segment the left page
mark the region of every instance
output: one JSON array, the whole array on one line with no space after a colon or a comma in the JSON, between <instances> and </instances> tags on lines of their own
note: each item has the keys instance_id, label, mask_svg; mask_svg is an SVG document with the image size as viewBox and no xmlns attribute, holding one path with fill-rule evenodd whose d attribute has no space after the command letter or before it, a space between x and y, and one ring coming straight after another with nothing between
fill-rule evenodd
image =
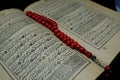
<instances>
[{"instance_id":1,"label":"left page","mask_svg":"<svg viewBox=\"0 0 120 80\"><path fill-rule=\"evenodd\" d=\"M0 80L80 80L78 79L85 80L94 80L103 72L102 68L86 58L77 52L68 47L53 35L53 33L43 26L37 23L33 20L27 17L22 11L15 9L11 9L9 10L1 11L0 14Z\"/></svg>"}]
</instances>

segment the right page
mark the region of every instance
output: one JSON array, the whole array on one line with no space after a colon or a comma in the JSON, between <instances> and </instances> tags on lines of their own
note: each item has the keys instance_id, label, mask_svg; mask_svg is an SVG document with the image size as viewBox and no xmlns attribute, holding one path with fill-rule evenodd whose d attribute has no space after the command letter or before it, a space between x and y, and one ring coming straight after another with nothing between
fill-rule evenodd
<instances>
[{"instance_id":1,"label":"right page","mask_svg":"<svg viewBox=\"0 0 120 80\"><path fill-rule=\"evenodd\" d=\"M118 13L108 9L89 0L51 0L47 0L43 1L44 0L32 4L25 9L25 11L27 11L29 10L46 16L54 20L58 23L59 27L60 30L71 37L75 40L80 44L85 47L88 51L90 51L95 55L97 56L100 62L104 65L108 65L114 58L118 53L120 50L120 42L119 44L120 38L120 14L118 14Z\"/></svg>"}]
</instances>

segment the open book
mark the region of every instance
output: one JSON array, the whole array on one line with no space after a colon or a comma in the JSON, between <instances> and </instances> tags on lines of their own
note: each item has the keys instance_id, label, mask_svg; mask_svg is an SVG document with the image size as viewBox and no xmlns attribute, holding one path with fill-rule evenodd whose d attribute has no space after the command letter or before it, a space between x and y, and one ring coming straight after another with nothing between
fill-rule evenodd
<instances>
[{"instance_id":1,"label":"open book","mask_svg":"<svg viewBox=\"0 0 120 80\"><path fill-rule=\"evenodd\" d=\"M42 0L34 3L30 5L23 11L22 11L18 9L10 9L4 10L0 12L0 80L94 80L105 70L102 68L97 64L76 50L72 49L68 46L66 45L53 34L50 30L46 28L42 25L25 15L26 10L27 11L32 11L45 16L52 19L52 20L56 21L60 30L72 38L87 49L88 51L92 52L92 54L96 55L98 59L104 66L109 65L112 60L113 60L120 50L120 43L119 45L120 37L120 15L117 13L93 2L88 0Z\"/></svg>"}]
</instances>

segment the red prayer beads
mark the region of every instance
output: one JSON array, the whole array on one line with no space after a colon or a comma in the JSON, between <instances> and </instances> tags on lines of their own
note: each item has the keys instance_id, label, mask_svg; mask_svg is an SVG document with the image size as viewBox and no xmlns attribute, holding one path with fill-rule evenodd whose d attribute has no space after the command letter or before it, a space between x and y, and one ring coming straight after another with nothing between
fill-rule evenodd
<instances>
[{"instance_id":1,"label":"red prayer beads","mask_svg":"<svg viewBox=\"0 0 120 80\"><path fill-rule=\"evenodd\" d=\"M88 51L84 48L78 44L78 43L68 36L58 29L57 23L54 21L44 16L36 14L36 13L29 11L28 12L27 10L26 15L30 17L36 21L40 23L52 31L62 42L69 46L73 49L75 49L83 54L89 58L91 58L92 57L92 53Z\"/></svg>"},{"instance_id":2,"label":"red prayer beads","mask_svg":"<svg viewBox=\"0 0 120 80\"><path fill-rule=\"evenodd\" d=\"M107 66L104 68L105 72L105 77L107 80L110 76L112 72L112 70L110 66Z\"/></svg>"},{"instance_id":3,"label":"red prayer beads","mask_svg":"<svg viewBox=\"0 0 120 80\"><path fill-rule=\"evenodd\" d=\"M51 30L55 35L56 36L63 42L67 45L71 47L73 49L75 49L86 56L86 57L91 58L91 59L102 67L103 67L98 61L96 58L96 56L95 56L90 52L88 51L83 47L71 38L58 29L58 27L57 23L49 18L45 17L46 16L39 15L36 13L29 11L28 12L27 10L26 15L33 19L39 23L43 25L47 28ZM105 71L110 71L111 70L110 66L106 66L105 68L104 66ZM107 78L108 76L108 74L104 74L106 75Z\"/></svg>"},{"instance_id":4,"label":"red prayer beads","mask_svg":"<svg viewBox=\"0 0 120 80\"><path fill-rule=\"evenodd\" d=\"M106 66L105 69L105 71L107 71L111 70L111 67L110 66Z\"/></svg>"}]
</instances>

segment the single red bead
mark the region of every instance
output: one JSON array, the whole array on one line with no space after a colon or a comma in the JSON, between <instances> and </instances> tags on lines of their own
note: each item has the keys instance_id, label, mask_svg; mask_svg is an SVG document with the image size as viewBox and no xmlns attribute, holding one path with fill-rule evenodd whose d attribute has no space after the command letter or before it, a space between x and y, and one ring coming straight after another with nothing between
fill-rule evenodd
<instances>
[{"instance_id":1,"label":"single red bead","mask_svg":"<svg viewBox=\"0 0 120 80\"><path fill-rule=\"evenodd\" d=\"M62 35L58 38L62 41L67 40L65 39L63 40L64 36L61 34Z\"/></svg>"},{"instance_id":2,"label":"single red bead","mask_svg":"<svg viewBox=\"0 0 120 80\"><path fill-rule=\"evenodd\" d=\"M49 24L47 23L44 24L47 28Z\"/></svg>"},{"instance_id":3,"label":"single red bead","mask_svg":"<svg viewBox=\"0 0 120 80\"><path fill-rule=\"evenodd\" d=\"M59 31L61 34L61 36L59 38L61 41L64 37L64 33L60 31Z\"/></svg>"},{"instance_id":4,"label":"single red bead","mask_svg":"<svg viewBox=\"0 0 120 80\"><path fill-rule=\"evenodd\" d=\"M26 16L29 16L31 18L33 14L31 13Z\"/></svg>"},{"instance_id":5,"label":"single red bead","mask_svg":"<svg viewBox=\"0 0 120 80\"><path fill-rule=\"evenodd\" d=\"M70 38L71 43L75 42L74 41L74 40Z\"/></svg>"},{"instance_id":6,"label":"single red bead","mask_svg":"<svg viewBox=\"0 0 120 80\"><path fill-rule=\"evenodd\" d=\"M64 38L64 33L60 31L61 35L63 35Z\"/></svg>"},{"instance_id":7,"label":"single red bead","mask_svg":"<svg viewBox=\"0 0 120 80\"><path fill-rule=\"evenodd\" d=\"M32 14L32 12L30 11L26 11L26 13L24 13L28 16L31 16Z\"/></svg>"},{"instance_id":8,"label":"single red bead","mask_svg":"<svg viewBox=\"0 0 120 80\"><path fill-rule=\"evenodd\" d=\"M48 21L52 26L53 22L51 19L48 19Z\"/></svg>"},{"instance_id":9,"label":"single red bead","mask_svg":"<svg viewBox=\"0 0 120 80\"><path fill-rule=\"evenodd\" d=\"M41 19L42 19L42 16L39 15L38 17Z\"/></svg>"},{"instance_id":10,"label":"single red bead","mask_svg":"<svg viewBox=\"0 0 120 80\"><path fill-rule=\"evenodd\" d=\"M59 38L61 36L61 32L59 32L55 35Z\"/></svg>"},{"instance_id":11,"label":"single red bead","mask_svg":"<svg viewBox=\"0 0 120 80\"><path fill-rule=\"evenodd\" d=\"M55 33L53 34L56 34L60 31L57 29L56 28L53 32Z\"/></svg>"},{"instance_id":12,"label":"single red bead","mask_svg":"<svg viewBox=\"0 0 120 80\"><path fill-rule=\"evenodd\" d=\"M58 29L56 27L52 26L51 29L52 33L55 29Z\"/></svg>"},{"instance_id":13,"label":"single red bead","mask_svg":"<svg viewBox=\"0 0 120 80\"><path fill-rule=\"evenodd\" d=\"M67 36L67 40L69 40L70 42L71 38L70 37L66 35Z\"/></svg>"},{"instance_id":14,"label":"single red bead","mask_svg":"<svg viewBox=\"0 0 120 80\"><path fill-rule=\"evenodd\" d=\"M47 21L47 18L43 16L42 20Z\"/></svg>"},{"instance_id":15,"label":"single red bead","mask_svg":"<svg viewBox=\"0 0 120 80\"><path fill-rule=\"evenodd\" d=\"M48 29L52 29L50 28L53 26L49 25L47 27Z\"/></svg>"},{"instance_id":16,"label":"single red bead","mask_svg":"<svg viewBox=\"0 0 120 80\"><path fill-rule=\"evenodd\" d=\"M57 23L55 22L52 23L53 26L57 26Z\"/></svg>"},{"instance_id":17,"label":"single red bead","mask_svg":"<svg viewBox=\"0 0 120 80\"><path fill-rule=\"evenodd\" d=\"M68 40L64 37L62 40L64 43Z\"/></svg>"},{"instance_id":18,"label":"single red bead","mask_svg":"<svg viewBox=\"0 0 120 80\"><path fill-rule=\"evenodd\" d=\"M85 48L81 47L79 49L79 53L80 51L83 55L84 54Z\"/></svg>"},{"instance_id":19,"label":"single red bead","mask_svg":"<svg viewBox=\"0 0 120 80\"><path fill-rule=\"evenodd\" d=\"M109 65L104 68L106 72L107 71L110 71L111 69L111 67Z\"/></svg>"},{"instance_id":20,"label":"single red bead","mask_svg":"<svg viewBox=\"0 0 120 80\"><path fill-rule=\"evenodd\" d=\"M66 41L66 45L68 45L69 46L71 42L68 40Z\"/></svg>"},{"instance_id":21,"label":"single red bead","mask_svg":"<svg viewBox=\"0 0 120 80\"><path fill-rule=\"evenodd\" d=\"M78 43L75 41L71 43L74 43L75 46L74 49Z\"/></svg>"},{"instance_id":22,"label":"single red bead","mask_svg":"<svg viewBox=\"0 0 120 80\"><path fill-rule=\"evenodd\" d=\"M75 48L76 44L77 43L72 42L70 45L71 48Z\"/></svg>"},{"instance_id":23,"label":"single red bead","mask_svg":"<svg viewBox=\"0 0 120 80\"><path fill-rule=\"evenodd\" d=\"M53 20L49 18L49 22L52 24L54 24L57 23Z\"/></svg>"},{"instance_id":24,"label":"single red bead","mask_svg":"<svg viewBox=\"0 0 120 80\"><path fill-rule=\"evenodd\" d=\"M42 20L39 18L38 21L40 24Z\"/></svg>"},{"instance_id":25,"label":"single red bead","mask_svg":"<svg viewBox=\"0 0 120 80\"><path fill-rule=\"evenodd\" d=\"M50 24L51 19L49 18L47 18L47 20Z\"/></svg>"},{"instance_id":26,"label":"single red bead","mask_svg":"<svg viewBox=\"0 0 120 80\"><path fill-rule=\"evenodd\" d=\"M62 41L66 41L65 36L64 38L64 33L60 31L60 34L59 39Z\"/></svg>"},{"instance_id":27,"label":"single red bead","mask_svg":"<svg viewBox=\"0 0 120 80\"><path fill-rule=\"evenodd\" d=\"M68 36L67 35L63 33L63 35L66 39Z\"/></svg>"},{"instance_id":28,"label":"single red bead","mask_svg":"<svg viewBox=\"0 0 120 80\"><path fill-rule=\"evenodd\" d=\"M54 27L52 25L50 29L52 32L54 31Z\"/></svg>"},{"instance_id":29,"label":"single red bead","mask_svg":"<svg viewBox=\"0 0 120 80\"><path fill-rule=\"evenodd\" d=\"M92 53L91 52L87 52L85 55L89 58L93 57L92 56Z\"/></svg>"},{"instance_id":30,"label":"single red bead","mask_svg":"<svg viewBox=\"0 0 120 80\"><path fill-rule=\"evenodd\" d=\"M53 26L54 29L58 29L58 27L57 26Z\"/></svg>"},{"instance_id":31,"label":"single red bead","mask_svg":"<svg viewBox=\"0 0 120 80\"><path fill-rule=\"evenodd\" d=\"M75 47L76 49L77 50L78 50L82 47L78 44L77 43Z\"/></svg>"},{"instance_id":32,"label":"single red bead","mask_svg":"<svg viewBox=\"0 0 120 80\"><path fill-rule=\"evenodd\" d=\"M59 29L58 32L58 33L62 33Z\"/></svg>"},{"instance_id":33,"label":"single red bead","mask_svg":"<svg viewBox=\"0 0 120 80\"><path fill-rule=\"evenodd\" d=\"M44 16L39 17L43 20L44 18Z\"/></svg>"},{"instance_id":34,"label":"single red bead","mask_svg":"<svg viewBox=\"0 0 120 80\"><path fill-rule=\"evenodd\" d=\"M46 22L45 21L41 21L41 23L43 26Z\"/></svg>"},{"instance_id":35,"label":"single red bead","mask_svg":"<svg viewBox=\"0 0 120 80\"><path fill-rule=\"evenodd\" d=\"M63 37L67 39L66 40L70 42L71 43L72 43L69 38L66 34L62 35L65 36Z\"/></svg>"},{"instance_id":36,"label":"single red bead","mask_svg":"<svg viewBox=\"0 0 120 80\"><path fill-rule=\"evenodd\" d=\"M35 17L35 19L38 23L39 21L39 17Z\"/></svg>"},{"instance_id":37,"label":"single red bead","mask_svg":"<svg viewBox=\"0 0 120 80\"><path fill-rule=\"evenodd\" d=\"M79 43L75 41L74 40L74 44L78 45L77 44Z\"/></svg>"},{"instance_id":38,"label":"single red bead","mask_svg":"<svg viewBox=\"0 0 120 80\"><path fill-rule=\"evenodd\" d=\"M89 53L86 49L85 49L83 53L86 55Z\"/></svg>"},{"instance_id":39,"label":"single red bead","mask_svg":"<svg viewBox=\"0 0 120 80\"><path fill-rule=\"evenodd\" d=\"M34 15L30 16L34 19L37 17Z\"/></svg>"}]
</instances>

